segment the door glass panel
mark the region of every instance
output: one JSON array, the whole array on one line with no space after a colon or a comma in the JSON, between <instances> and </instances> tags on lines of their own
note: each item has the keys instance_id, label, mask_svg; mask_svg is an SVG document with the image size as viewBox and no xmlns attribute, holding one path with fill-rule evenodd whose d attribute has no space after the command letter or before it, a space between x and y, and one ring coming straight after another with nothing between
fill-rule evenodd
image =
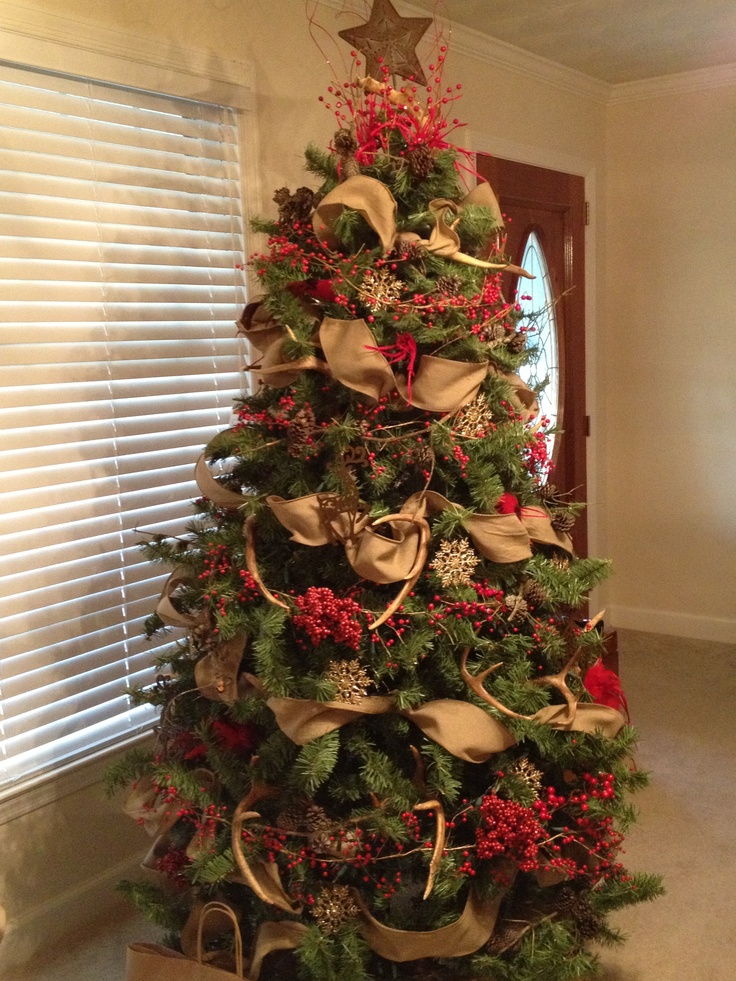
<instances>
[{"instance_id":1,"label":"door glass panel","mask_svg":"<svg viewBox=\"0 0 736 981\"><path fill-rule=\"evenodd\" d=\"M533 230L529 235L525 246L521 266L536 278L520 280L517 301L523 313L519 326L527 331L527 348L530 353L529 362L519 370L519 375L533 389L539 392L540 416L549 420L548 430L556 425L559 412L559 349L555 307L548 267L541 243ZM548 457L553 460L557 437L551 433L547 438Z\"/></svg>"}]
</instances>

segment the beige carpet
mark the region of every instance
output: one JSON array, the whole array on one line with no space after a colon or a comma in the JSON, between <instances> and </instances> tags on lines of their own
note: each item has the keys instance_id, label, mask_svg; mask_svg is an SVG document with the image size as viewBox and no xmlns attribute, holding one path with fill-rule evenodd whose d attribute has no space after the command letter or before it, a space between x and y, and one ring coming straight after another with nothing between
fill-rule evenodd
<instances>
[{"instance_id":1,"label":"beige carpet","mask_svg":"<svg viewBox=\"0 0 736 981\"><path fill-rule=\"evenodd\" d=\"M658 872L664 876L668 895L654 902L620 912L616 921L629 937L628 945L602 952L606 981L736 981L736 842L736 790L733 777L736 754L736 646L625 632L619 636L621 673L633 720L640 731L639 766L652 772L652 785L635 799L642 815L627 839L626 863L634 870ZM156 939L156 930L134 918L123 922L100 924L82 940L71 938L68 947L50 963L31 965L4 981L123 981L125 946L132 939Z\"/></svg>"},{"instance_id":2,"label":"beige carpet","mask_svg":"<svg viewBox=\"0 0 736 981\"><path fill-rule=\"evenodd\" d=\"M662 873L668 894L653 903L622 910L616 922L630 937L626 946L604 954L607 981L734 981L736 977L736 820L736 783L733 776L736 757L736 646L670 638L626 631L620 635L620 670L633 721L641 732L637 764L652 773L651 786L635 798L641 818L627 839L626 861L631 868Z\"/></svg>"}]
</instances>

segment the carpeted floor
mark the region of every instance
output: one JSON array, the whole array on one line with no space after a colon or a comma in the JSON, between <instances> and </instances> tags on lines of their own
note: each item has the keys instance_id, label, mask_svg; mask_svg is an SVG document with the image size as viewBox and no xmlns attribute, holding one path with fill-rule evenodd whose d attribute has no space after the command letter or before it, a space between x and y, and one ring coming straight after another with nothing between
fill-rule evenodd
<instances>
[{"instance_id":1,"label":"carpeted floor","mask_svg":"<svg viewBox=\"0 0 736 981\"><path fill-rule=\"evenodd\" d=\"M641 819L627 838L626 862L632 869L662 873L668 894L654 903L623 910L615 921L630 938L625 946L601 952L605 981L736 981L736 892L731 881L736 868L736 788L733 777L736 740L736 646L672 638L625 631L619 635L620 669L634 724L641 731L637 765L652 772L652 784L635 799ZM5 981L124 981L125 945L131 940L158 939L153 928L133 918L122 922L100 924L82 940L74 940L51 962L28 967Z\"/></svg>"}]
</instances>

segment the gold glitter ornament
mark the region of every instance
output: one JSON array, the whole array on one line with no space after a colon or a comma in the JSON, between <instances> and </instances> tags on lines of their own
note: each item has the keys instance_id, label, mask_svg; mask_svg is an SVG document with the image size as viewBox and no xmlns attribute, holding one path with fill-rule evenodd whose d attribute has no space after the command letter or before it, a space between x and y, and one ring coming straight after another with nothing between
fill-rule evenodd
<instances>
[{"instance_id":1,"label":"gold glitter ornament","mask_svg":"<svg viewBox=\"0 0 736 981\"><path fill-rule=\"evenodd\" d=\"M403 284L387 270L383 269L372 270L368 269L361 284L358 288L358 293L363 301L373 309L391 305L400 299Z\"/></svg>"},{"instance_id":2,"label":"gold glitter ornament","mask_svg":"<svg viewBox=\"0 0 736 981\"><path fill-rule=\"evenodd\" d=\"M453 432L457 435L464 438L475 439L486 437L492 426L492 411L487 401L483 395L479 395L457 414Z\"/></svg>"},{"instance_id":3,"label":"gold glitter ornament","mask_svg":"<svg viewBox=\"0 0 736 981\"><path fill-rule=\"evenodd\" d=\"M541 791L543 774L526 756L512 766L509 771L509 774L523 780L538 798Z\"/></svg>"},{"instance_id":4,"label":"gold glitter ornament","mask_svg":"<svg viewBox=\"0 0 736 981\"><path fill-rule=\"evenodd\" d=\"M450 541L443 541L434 560L428 566L435 571L440 579L443 586L452 586L471 585L473 581L472 574L481 560L469 543L467 539L457 539Z\"/></svg>"},{"instance_id":5,"label":"gold glitter ornament","mask_svg":"<svg viewBox=\"0 0 736 981\"><path fill-rule=\"evenodd\" d=\"M336 691L335 700L357 705L367 693L372 681L367 672L358 659L335 661L331 662L324 676L335 685Z\"/></svg>"},{"instance_id":6,"label":"gold glitter ornament","mask_svg":"<svg viewBox=\"0 0 736 981\"><path fill-rule=\"evenodd\" d=\"M311 911L322 933L328 935L335 934L347 920L352 919L358 915L360 910L348 887L336 885L325 888L316 899Z\"/></svg>"}]
</instances>

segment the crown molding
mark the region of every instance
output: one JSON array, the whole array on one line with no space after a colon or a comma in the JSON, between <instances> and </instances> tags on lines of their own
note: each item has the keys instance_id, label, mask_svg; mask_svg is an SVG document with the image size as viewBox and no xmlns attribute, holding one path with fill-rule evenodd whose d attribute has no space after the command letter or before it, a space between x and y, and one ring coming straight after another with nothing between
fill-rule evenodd
<instances>
[{"instance_id":1,"label":"crown molding","mask_svg":"<svg viewBox=\"0 0 736 981\"><path fill-rule=\"evenodd\" d=\"M451 35L447 42L453 53L473 58L503 71L539 81L554 88L603 104L608 102L613 85L529 52L479 31L452 22L451 18L445 18L450 26ZM361 17L365 11L365 5L356 0L317 0L321 5L341 12L352 11ZM427 11L405 0L401 5L402 13L408 16L427 16Z\"/></svg>"},{"instance_id":2,"label":"crown molding","mask_svg":"<svg viewBox=\"0 0 736 981\"><path fill-rule=\"evenodd\" d=\"M693 70L685 72L613 85L609 103L615 105L679 94L720 88L736 84L736 62L725 65Z\"/></svg>"},{"instance_id":3,"label":"crown molding","mask_svg":"<svg viewBox=\"0 0 736 981\"><path fill-rule=\"evenodd\" d=\"M7 34L6 43L0 46L0 59L20 61L26 53L26 47L22 42L28 39L41 43L48 48L57 45L114 60L118 59L174 73L178 76L209 80L227 88L253 91L255 78L253 67L246 63L213 56L211 51L188 47L178 43L162 44L159 40L137 36L41 11L34 7L21 5L0 0L0 32ZM33 59L26 58L24 64L31 64ZM65 67L58 70L69 70L68 59Z\"/></svg>"}]
</instances>

